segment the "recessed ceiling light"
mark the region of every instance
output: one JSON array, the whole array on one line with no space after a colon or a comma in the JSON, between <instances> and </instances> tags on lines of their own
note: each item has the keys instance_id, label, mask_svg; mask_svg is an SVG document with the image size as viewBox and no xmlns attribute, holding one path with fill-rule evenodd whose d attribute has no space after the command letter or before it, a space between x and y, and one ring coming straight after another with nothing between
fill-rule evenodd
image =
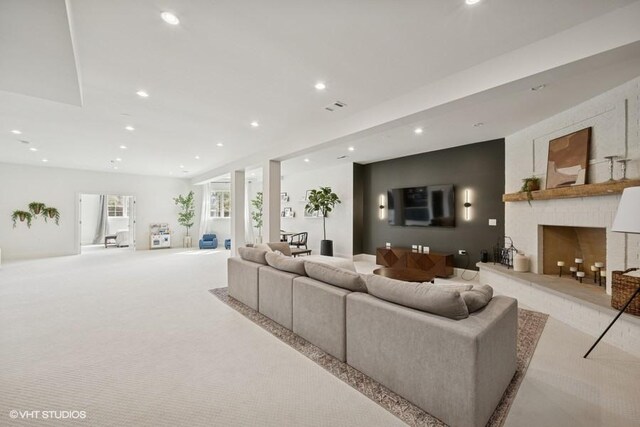
<instances>
[{"instance_id":1,"label":"recessed ceiling light","mask_svg":"<svg viewBox=\"0 0 640 427\"><path fill-rule=\"evenodd\" d=\"M224 145L224 144L220 142L216 144L218 147L223 147Z\"/></svg>"},{"instance_id":2,"label":"recessed ceiling light","mask_svg":"<svg viewBox=\"0 0 640 427\"><path fill-rule=\"evenodd\" d=\"M114 166L113 168L114 170L118 170L118 166Z\"/></svg>"},{"instance_id":3,"label":"recessed ceiling light","mask_svg":"<svg viewBox=\"0 0 640 427\"><path fill-rule=\"evenodd\" d=\"M465 3L468 5L473 5L478 3L482 0L465 0Z\"/></svg>"},{"instance_id":4,"label":"recessed ceiling light","mask_svg":"<svg viewBox=\"0 0 640 427\"><path fill-rule=\"evenodd\" d=\"M12 132L11 133L18 135L23 133L19 130L15 129L10 131Z\"/></svg>"},{"instance_id":5,"label":"recessed ceiling light","mask_svg":"<svg viewBox=\"0 0 640 427\"><path fill-rule=\"evenodd\" d=\"M42 162L46 162L44 163L48 162L48 159L44 158L43 157Z\"/></svg>"},{"instance_id":6,"label":"recessed ceiling light","mask_svg":"<svg viewBox=\"0 0 640 427\"><path fill-rule=\"evenodd\" d=\"M120 149L126 150L127 148L127 146L125 145L120 145Z\"/></svg>"},{"instance_id":7,"label":"recessed ceiling light","mask_svg":"<svg viewBox=\"0 0 640 427\"><path fill-rule=\"evenodd\" d=\"M180 166L179 164L179 168L183 169L184 167L185 166L181 164Z\"/></svg>"},{"instance_id":8,"label":"recessed ceiling light","mask_svg":"<svg viewBox=\"0 0 640 427\"><path fill-rule=\"evenodd\" d=\"M140 90L136 92L137 95L141 97L145 98L149 97L149 95L146 91L142 90Z\"/></svg>"},{"instance_id":9,"label":"recessed ceiling light","mask_svg":"<svg viewBox=\"0 0 640 427\"><path fill-rule=\"evenodd\" d=\"M134 127L129 125L130 126L126 126L125 129L129 131L134 131L135 129Z\"/></svg>"},{"instance_id":10,"label":"recessed ceiling light","mask_svg":"<svg viewBox=\"0 0 640 427\"><path fill-rule=\"evenodd\" d=\"M259 123L257 121L253 121L249 124L253 127L259 127Z\"/></svg>"},{"instance_id":11,"label":"recessed ceiling light","mask_svg":"<svg viewBox=\"0 0 640 427\"><path fill-rule=\"evenodd\" d=\"M418 135L422 134L423 133L423 129L419 127L415 129L414 128L414 133Z\"/></svg>"},{"instance_id":12,"label":"recessed ceiling light","mask_svg":"<svg viewBox=\"0 0 640 427\"><path fill-rule=\"evenodd\" d=\"M532 91L538 91L543 89L547 86L544 84L542 84L531 88Z\"/></svg>"},{"instance_id":13,"label":"recessed ceiling light","mask_svg":"<svg viewBox=\"0 0 640 427\"><path fill-rule=\"evenodd\" d=\"M348 151L355 151L355 148L353 146L349 146L351 147L348 147Z\"/></svg>"},{"instance_id":14,"label":"recessed ceiling light","mask_svg":"<svg viewBox=\"0 0 640 427\"><path fill-rule=\"evenodd\" d=\"M325 90L326 88L326 84L322 82L317 82L315 85L315 89L319 91Z\"/></svg>"},{"instance_id":15,"label":"recessed ceiling light","mask_svg":"<svg viewBox=\"0 0 640 427\"><path fill-rule=\"evenodd\" d=\"M37 152L38 150L37 148L33 147L29 148L29 150L33 152Z\"/></svg>"},{"instance_id":16,"label":"recessed ceiling light","mask_svg":"<svg viewBox=\"0 0 640 427\"><path fill-rule=\"evenodd\" d=\"M119 158L119 157L115 159L117 162L122 162L122 158Z\"/></svg>"},{"instance_id":17,"label":"recessed ceiling light","mask_svg":"<svg viewBox=\"0 0 640 427\"><path fill-rule=\"evenodd\" d=\"M200 158L199 154L198 156L197 154L194 158L197 160L201 159Z\"/></svg>"},{"instance_id":18,"label":"recessed ceiling light","mask_svg":"<svg viewBox=\"0 0 640 427\"><path fill-rule=\"evenodd\" d=\"M172 13L168 12L162 12L161 14L161 18L167 23L171 25L178 25L180 21L177 16Z\"/></svg>"},{"instance_id":19,"label":"recessed ceiling light","mask_svg":"<svg viewBox=\"0 0 640 427\"><path fill-rule=\"evenodd\" d=\"M184 173L182 174L185 174L190 173L188 172L190 171L186 170L181 171Z\"/></svg>"},{"instance_id":20,"label":"recessed ceiling light","mask_svg":"<svg viewBox=\"0 0 640 427\"><path fill-rule=\"evenodd\" d=\"M472 126L476 127L480 127L484 126L484 123L483 122L480 122L476 123Z\"/></svg>"},{"instance_id":21,"label":"recessed ceiling light","mask_svg":"<svg viewBox=\"0 0 640 427\"><path fill-rule=\"evenodd\" d=\"M309 158L305 158L304 161L305 162L310 162L310 159Z\"/></svg>"}]
</instances>

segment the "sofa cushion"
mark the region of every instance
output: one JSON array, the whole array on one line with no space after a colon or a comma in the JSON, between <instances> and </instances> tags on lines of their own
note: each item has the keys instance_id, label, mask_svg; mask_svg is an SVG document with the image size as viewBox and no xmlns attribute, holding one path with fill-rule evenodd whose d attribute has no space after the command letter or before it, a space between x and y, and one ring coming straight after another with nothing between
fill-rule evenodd
<instances>
[{"instance_id":1,"label":"sofa cushion","mask_svg":"<svg viewBox=\"0 0 640 427\"><path fill-rule=\"evenodd\" d=\"M356 292L368 292L365 283L360 274L346 269L319 262L304 261L304 265L307 276L334 286Z\"/></svg>"},{"instance_id":2,"label":"sofa cushion","mask_svg":"<svg viewBox=\"0 0 640 427\"><path fill-rule=\"evenodd\" d=\"M375 275L366 275L366 284L369 294L381 299L408 307L457 320L466 318L470 315L467 307L459 292L455 290L449 290L442 286L438 286L430 284L406 282L387 278Z\"/></svg>"},{"instance_id":3,"label":"sofa cushion","mask_svg":"<svg viewBox=\"0 0 640 427\"><path fill-rule=\"evenodd\" d=\"M351 260L344 258L330 256L318 255L309 255L304 257L305 261L310 261L319 263L326 264L356 272L355 263Z\"/></svg>"},{"instance_id":4,"label":"sofa cushion","mask_svg":"<svg viewBox=\"0 0 640 427\"><path fill-rule=\"evenodd\" d=\"M302 276L306 275L304 264L304 260L289 257L279 254L272 252L267 252L265 256L267 263L272 267L279 270L297 274Z\"/></svg>"},{"instance_id":5,"label":"sofa cushion","mask_svg":"<svg viewBox=\"0 0 640 427\"><path fill-rule=\"evenodd\" d=\"M251 247L238 247L238 253L242 259L253 262L258 263L265 265L268 264L265 257L266 251Z\"/></svg>"},{"instance_id":6,"label":"sofa cushion","mask_svg":"<svg viewBox=\"0 0 640 427\"><path fill-rule=\"evenodd\" d=\"M487 285L474 285L471 290L461 292L461 296L465 302L467 306L469 313L472 313L481 309L489 303L493 297L493 290L491 286Z\"/></svg>"},{"instance_id":7,"label":"sofa cushion","mask_svg":"<svg viewBox=\"0 0 640 427\"><path fill-rule=\"evenodd\" d=\"M473 289L473 285L469 284L453 283L443 283L441 282L433 284L429 282L425 282L425 284L430 284L449 290L455 290L461 293Z\"/></svg>"}]
</instances>

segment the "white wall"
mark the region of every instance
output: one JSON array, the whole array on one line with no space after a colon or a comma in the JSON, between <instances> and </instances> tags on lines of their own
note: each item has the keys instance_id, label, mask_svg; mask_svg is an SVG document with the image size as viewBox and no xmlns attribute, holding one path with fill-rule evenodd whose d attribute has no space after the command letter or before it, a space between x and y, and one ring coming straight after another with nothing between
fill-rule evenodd
<instances>
[{"instance_id":1,"label":"white wall","mask_svg":"<svg viewBox=\"0 0 640 427\"><path fill-rule=\"evenodd\" d=\"M627 178L640 178L640 77L590 100L507 137L505 154L506 158L505 187L507 193L519 191L523 178L533 175L543 178L543 189L546 169L548 146L550 140L587 127L592 127L592 135L588 176L588 183L604 182L609 178L608 161L603 157L613 155L634 159L628 164ZM541 201L532 201L532 208L523 202L505 204L505 233L513 238L515 246L532 257L532 271L537 272L541 264L541 247L538 225L566 225L607 228L607 271L640 266L640 236L610 232L620 196L608 196ZM620 178L620 165L616 163L614 178Z\"/></svg>"},{"instance_id":2,"label":"white wall","mask_svg":"<svg viewBox=\"0 0 640 427\"><path fill-rule=\"evenodd\" d=\"M100 195L92 194L86 194L82 196L82 207L81 218L82 222L81 229L81 245L88 245L93 244L96 236L101 205L100 202Z\"/></svg>"},{"instance_id":3,"label":"white wall","mask_svg":"<svg viewBox=\"0 0 640 427\"><path fill-rule=\"evenodd\" d=\"M285 207L292 207L295 213L295 218L281 218L281 229L293 232L309 232L308 248L313 250L313 254L320 254L320 240L322 240L322 218L304 218L304 211L306 190L315 189L321 186L329 186L339 197L342 203L336 206L334 210L326 220L327 239L334 241L334 255L351 258L353 254L353 164L349 163L339 166L312 170L293 174L287 174L285 169L280 191L288 193L290 201L281 204L281 211Z\"/></svg>"},{"instance_id":4,"label":"white wall","mask_svg":"<svg viewBox=\"0 0 640 427\"><path fill-rule=\"evenodd\" d=\"M173 198L179 194L185 194L192 188L188 180L117 173L96 172L46 167L38 167L0 163L0 248L5 259L14 259L69 255L77 253L77 244L80 240L78 222L78 194L119 194L136 196L137 206L136 249L149 249L149 224L157 222L169 223L173 233L172 238L172 246L181 246L184 229L177 224L178 207L174 205ZM21 222L14 230L10 217L13 210L26 208L26 204L33 201L40 201L48 205L58 208L61 214L60 226L36 220L30 230ZM196 225L199 220L199 210L197 210Z\"/></svg>"}]
</instances>

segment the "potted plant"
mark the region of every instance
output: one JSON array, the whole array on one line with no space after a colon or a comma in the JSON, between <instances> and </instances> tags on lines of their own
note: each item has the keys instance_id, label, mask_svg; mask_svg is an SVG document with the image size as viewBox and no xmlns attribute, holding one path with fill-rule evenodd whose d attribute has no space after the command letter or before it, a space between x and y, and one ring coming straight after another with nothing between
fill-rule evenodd
<instances>
[{"instance_id":1,"label":"potted plant","mask_svg":"<svg viewBox=\"0 0 640 427\"><path fill-rule=\"evenodd\" d=\"M342 203L339 198L334 192L333 194L331 187L319 187L321 188L309 191L305 210L310 214L317 212L323 217L323 239L321 242L321 255L333 256L333 240L326 240L326 219L328 215L332 211L336 204Z\"/></svg>"},{"instance_id":2,"label":"potted plant","mask_svg":"<svg viewBox=\"0 0 640 427\"><path fill-rule=\"evenodd\" d=\"M30 229L33 217L34 216L30 213L32 212L17 210L15 210L12 214L13 227L15 228L17 224L17 220L20 220L22 222L27 221L27 225Z\"/></svg>"},{"instance_id":3,"label":"potted plant","mask_svg":"<svg viewBox=\"0 0 640 427\"><path fill-rule=\"evenodd\" d=\"M46 223L49 219L54 219L57 226L58 225L59 225L60 214L58 210L56 208L52 207L44 207L42 210L42 216L45 220Z\"/></svg>"},{"instance_id":4,"label":"potted plant","mask_svg":"<svg viewBox=\"0 0 640 427\"><path fill-rule=\"evenodd\" d=\"M536 191L540 189L540 178L535 176L531 176L522 180L523 184L520 192L525 192L527 195L527 200L530 206L531 206L532 195L531 192Z\"/></svg>"},{"instance_id":5,"label":"potted plant","mask_svg":"<svg viewBox=\"0 0 640 427\"><path fill-rule=\"evenodd\" d=\"M175 204L180 207L180 211L178 215L178 223L186 228L186 235L184 238L183 243L184 247L191 247L192 243L191 237L189 234L189 230L194 224L195 211L194 204L194 192L190 191L186 196L180 195L174 199Z\"/></svg>"},{"instance_id":6,"label":"potted plant","mask_svg":"<svg viewBox=\"0 0 640 427\"><path fill-rule=\"evenodd\" d=\"M38 202L32 202L28 204L29 210L34 216L40 215L43 209L46 207L44 203Z\"/></svg>"},{"instance_id":7,"label":"potted plant","mask_svg":"<svg viewBox=\"0 0 640 427\"><path fill-rule=\"evenodd\" d=\"M256 243L262 243L262 238L263 216L263 192L257 192L255 198L251 200L251 205L256 209L251 212L251 217L254 223L254 225L258 230L258 235Z\"/></svg>"}]
</instances>

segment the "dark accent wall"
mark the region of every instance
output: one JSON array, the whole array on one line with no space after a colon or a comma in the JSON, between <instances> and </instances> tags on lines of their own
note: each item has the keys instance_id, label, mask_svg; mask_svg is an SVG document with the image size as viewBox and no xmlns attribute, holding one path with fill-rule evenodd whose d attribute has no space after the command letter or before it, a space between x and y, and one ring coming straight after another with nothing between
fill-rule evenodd
<instances>
[{"instance_id":1,"label":"dark accent wall","mask_svg":"<svg viewBox=\"0 0 640 427\"><path fill-rule=\"evenodd\" d=\"M358 179L362 181L363 207L363 227L356 227L354 214L354 254L359 253L357 248L361 247L362 253L375 254L375 249L389 242L394 246L410 247L413 243L430 246L431 251L455 254L456 268L474 268L480 257L481 250L486 249L491 257L492 248L504 233L504 204L501 199L505 186L505 139L500 139L363 165L354 169L354 194L357 200ZM389 225L386 217L382 221L379 217L379 196L389 189L450 183L455 186L456 210L456 227L406 227ZM466 189L471 190L471 219L467 222L464 215L464 194ZM465 249L470 257L458 255L458 249ZM497 219L497 226L488 226L489 219ZM354 199L354 212L357 205Z\"/></svg>"},{"instance_id":2,"label":"dark accent wall","mask_svg":"<svg viewBox=\"0 0 640 427\"><path fill-rule=\"evenodd\" d=\"M364 230L364 165L354 163L353 168L353 193L354 197L353 202L353 254L358 254L363 253L363 240L362 238Z\"/></svg>"}]
</instances>

